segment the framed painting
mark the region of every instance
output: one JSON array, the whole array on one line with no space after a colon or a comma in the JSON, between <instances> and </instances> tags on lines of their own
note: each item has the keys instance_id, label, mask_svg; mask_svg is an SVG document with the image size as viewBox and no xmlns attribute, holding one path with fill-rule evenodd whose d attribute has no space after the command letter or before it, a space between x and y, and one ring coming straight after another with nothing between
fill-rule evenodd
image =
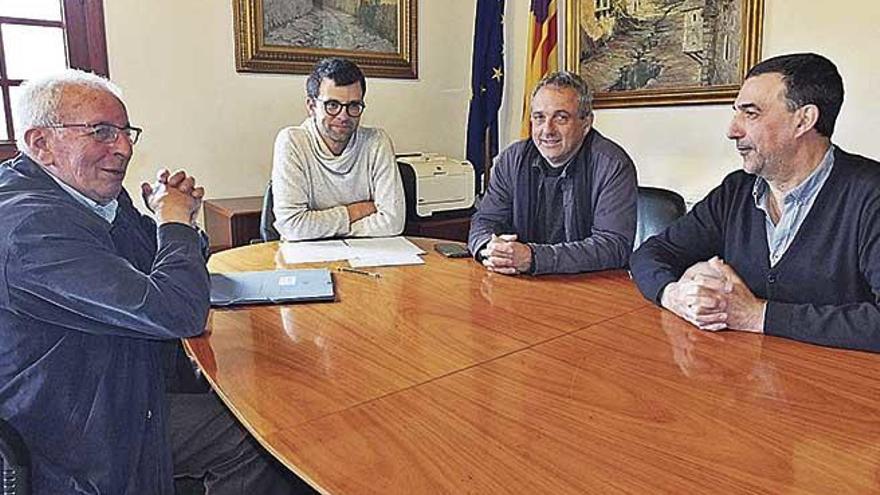
<instances>
[{"instance_id":1,"label":"framed painting","mask_svg":"<svg viewBox=\"0 0 880 495\"><path fill-rule=\"evenodd\" d=\"M316 62L322 58L333 56L348 58L358 64L367 76L417 79L417 0L233 0L236 68L238 72L254 72L308 74Z\"/></svg>"},{"instance_id":2,"label":"framed painting","mask_svg":"<svg viewBox=\"0 0 880 495\"><path fill-rule=\"evenodd\" d=\"M596 108L718 103L732 102L748 69L758 61L760 56L763 18L763 0L569 0L566 15L566 67L584 77L594 91Z\"/></svg>"}]
</instances>

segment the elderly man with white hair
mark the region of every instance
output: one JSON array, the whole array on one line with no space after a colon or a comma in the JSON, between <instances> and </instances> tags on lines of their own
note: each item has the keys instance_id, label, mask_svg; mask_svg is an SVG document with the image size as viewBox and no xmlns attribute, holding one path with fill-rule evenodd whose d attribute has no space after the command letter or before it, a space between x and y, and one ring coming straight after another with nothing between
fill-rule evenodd
<instances>
[{"instance_id":1,"label":"elderly man with white hair","mask_svg":"<svg viewBox=\"0 0 880 495\"><path fill-rule=\"evenodd\" d=\"M166 389L163 351L177 339L203 333L209 308L209 283L202 240L193 225L204 192L186 172L160 172L155 185L142 184L142 196L156 220L137 212L122 184L140 129L131 125L118 89L106 79L72 70L23 85L15 114L20 155L0 166L0 297L0 415L21 433L32 455L33 486L35 493L174 494L174 477L187 476L203 479L209 493L285 493L292 490L288 473L271 462L213 394L169 394Z\"/></svg>"}]
</instances>

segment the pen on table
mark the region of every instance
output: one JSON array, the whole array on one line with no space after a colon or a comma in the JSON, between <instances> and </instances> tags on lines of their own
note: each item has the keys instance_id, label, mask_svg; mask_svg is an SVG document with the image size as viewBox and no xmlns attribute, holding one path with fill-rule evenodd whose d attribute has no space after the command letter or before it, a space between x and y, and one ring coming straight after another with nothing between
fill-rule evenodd
<instances>
[{"instance_id":1,"label":"pen on table","mask_svg":"<svg viewBox=\"0 0 880 495\"><path fill-rule=\"evenodd\" d=\"M337 267L337 271L341 272L345 272L363 275L372 277L377 278L381 278L381 273L373 272L346 267Z\"/></svg>"}]
</instances>

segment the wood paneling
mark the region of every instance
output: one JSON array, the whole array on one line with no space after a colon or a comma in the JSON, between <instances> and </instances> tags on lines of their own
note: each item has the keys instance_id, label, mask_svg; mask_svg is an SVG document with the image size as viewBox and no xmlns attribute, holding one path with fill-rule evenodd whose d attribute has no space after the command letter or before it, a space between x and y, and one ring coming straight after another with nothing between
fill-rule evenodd
<instances>
[{"instance_id":1,"label":"wood paneling","mask_svg":"<svg viewBox=\"0 0 880 495\"><path fill-rule=\"evenodd\" d=\"M262 197L253 196L251 197L229 198L205 200L204 204L205 230L208 235L212 252L248 245L251 241L260 239L260 220L262 208Z\"/></svg>"},{"instance_id":2,"label":"wood paneling","mask_svg":"<svg viewBox=\"0 0 880 495\"><path fill-rule=\"evenodd\" d=\"M404 234L408 236L429 237L431 238L453 240L463 242L467 242L470 225L470 218L474 210L468 210L464 212L440 212L428 218L407 218Z\"/></svg>"}]
</instances>

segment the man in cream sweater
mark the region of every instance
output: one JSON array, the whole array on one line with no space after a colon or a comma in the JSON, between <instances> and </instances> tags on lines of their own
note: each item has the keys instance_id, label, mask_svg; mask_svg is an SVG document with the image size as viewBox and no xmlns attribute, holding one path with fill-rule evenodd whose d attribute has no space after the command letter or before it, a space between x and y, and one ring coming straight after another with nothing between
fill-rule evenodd
<instances>
[{"instance_id":1,"label":"man in cream sweater","mask_svg":"<svg viewBox=\"0 0 880 495\"><path fill-rule=\"evenodd\" d=\"M272 178L275 221L274 225L283 240L303 240L345 236L358 237L389 236L401 233L405 222L405 203L403 189L390 139L382 129L359 126L359 120L365 109L366 82L362 72L352 61L329 57L318 62L306 83L308 117L299 127L288 127L281 130L275 140Z\"/></svg>"}]
</instances>

